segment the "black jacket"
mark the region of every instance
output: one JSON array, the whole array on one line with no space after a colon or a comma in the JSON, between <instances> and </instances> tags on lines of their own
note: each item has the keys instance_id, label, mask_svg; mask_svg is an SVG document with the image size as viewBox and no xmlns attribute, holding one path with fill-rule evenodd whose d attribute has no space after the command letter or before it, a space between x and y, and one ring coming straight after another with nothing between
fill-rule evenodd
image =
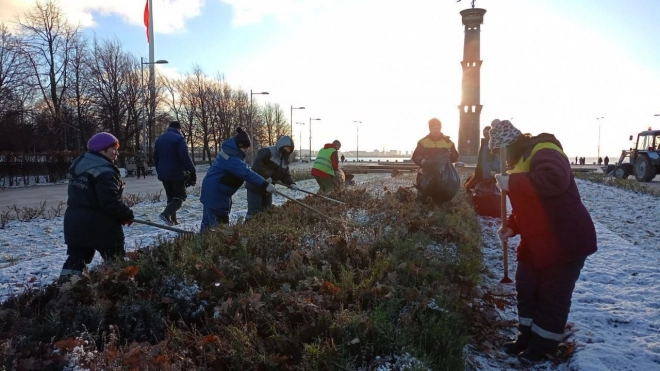
<instances>
[{"instance_id":1,"label":"black jacket","mask_svg":"<svg viewBox=\"0 0 660 371\"><path fill-rule=\"evenodd\" d=\"M266 147L259 150L252 166L252 170L266 179L271 178L273 183L280 181L286 185L290 185L295 183L290 173L289 166L289 155L283 154L280 148L286 146L293 146L293 143L288 143L284 140L290 138L285 136L282 141L278 140L277 146ZM245 188L249 191L265 194L264 187L248 183Z\"/></svg>"},{"instance_id":2,"label":"black jacket","mask_svg":"<svg viewBox=\"0 0 660 371\"><path fill-rule=\"evenodd\" d=\"M130 220L134 218L132 210L122 201L123 183L118 168L108 159L99 153L87 152L76 158L69 169L67 175L69 180L67 208L64 218L64 236L66 245L99 248L106 248L124 245L124 233L120 222L124 220Z\"/></svg>"}]
</instances>

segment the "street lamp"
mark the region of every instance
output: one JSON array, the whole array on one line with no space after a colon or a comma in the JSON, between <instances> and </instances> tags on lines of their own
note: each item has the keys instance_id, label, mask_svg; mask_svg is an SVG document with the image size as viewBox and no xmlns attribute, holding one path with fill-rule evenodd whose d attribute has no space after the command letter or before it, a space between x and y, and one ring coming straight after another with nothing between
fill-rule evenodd
<instances>
[{"instance_id":1,"label":"street lamp","mask_svg":"<svg viewBox=\"0 0 660 371\"><path fill-rule=\"evenodd\" d=\"M291 132L292 137L293 135L293 126L292 115L292 111L295 109L305 109L305 107L293 107L291 104L290 118Z\"/></svg>"},{"instance_id":2,"label":"street lamp","mask_svg":"<svg viewBox=\"0 0 660 371\"><path fill-rule=\"evenodd\" d=\"M314 120L322 120L319 118L311 118L310 116L309 127L310 125L309 134L309 147L310 145L309 151L309 155L310 161L311 163L312 153L312 146L311 142L312 138L312 123L310 123Z\"/></svg>"},{"instance_id":3,"label":"street lamp","mask_svg":"<svg viewBox=\"0 0 660 371\"><path fill-rule=\"evenodd\" d=\"M254 134L252 122L252 100L253 102L252 96L255 95L269 95L269 92L254 92L250 89L250 112L249 123L250 129L251 143L252 151L251 149L252 160L254 160L254 149L255 145L254 140Z\"/></svg>"},{"instance_id":4,"label":"street lamp","mask_svg":"<svg viewBox=\"0 0 660 371\"><path fill-rule=\"evenodd\" d=\"M301 146L302 140L302 126L306 125L305 124L304 122L297 122L296 124L300 126L299 129L299 155L301 162L302 160L302 144ZM292 134L293 136L293 133Z\"/></svg>"},{"instance_id":5,"label":"street lamp","mask_svg":"<svg viewBox=\"0 0 660 371\"><path fill-rule=\"evenodd\" d=\"M143 140L142 147L144 154L148 153L147 148L147 142L146 121L145 117L146 103L146 96L144 86L144 70L143 66L146 65L165 64L170 63L166 60L158 60L154 62L144 62L144 58L141 56L141 82L143 103L142 122L142 128ZM153 99L155 92L155 86L150 83L150 94ZM150 76L150 81L154 81L153 80Z\"/></svg>"},{"instance_id":6,"label":"street lamp","mask_svg":"<svg viewBox=\"0 0 660 371\"><path fill-rule=\"evenodd\" d=\"M598 158L600 158L600 140L601 134L600 136L601 130L601 120L605 118L603 117L597 117L596 119L598 122L599 126L598 143Z\"/></svg>"},{"instance_id":7,"label":"street lamp","mask_svg":"<svg viewBox=\"0 0 660 371\"><path fill-rule=\"evenodd\" d=\"M356 123L356 150L357 162L359 162L359 124L361 124L363 122L354 120L353 123Z\"/></svg>"}]
</instances>

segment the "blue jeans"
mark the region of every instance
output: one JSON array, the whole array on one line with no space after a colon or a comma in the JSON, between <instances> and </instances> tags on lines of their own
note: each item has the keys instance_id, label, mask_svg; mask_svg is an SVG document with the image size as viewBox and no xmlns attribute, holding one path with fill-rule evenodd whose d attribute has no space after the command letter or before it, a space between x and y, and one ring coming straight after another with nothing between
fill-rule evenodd
<instances>
[{"instance_id":1,"label":"blue jeans","mask_svg":"<svg viewBox=\"0 0 660 371\"><path fill-rule=\"evenodd\" d=\"M200 229L200 233L203 233L208 230L214 228L220 224L229 224L229 215L227 212L218 210L211 209L205 206L203 208L203 214ZM231 199L230 204L229 210L231 210Z\"/></svg>"}]
</instances>

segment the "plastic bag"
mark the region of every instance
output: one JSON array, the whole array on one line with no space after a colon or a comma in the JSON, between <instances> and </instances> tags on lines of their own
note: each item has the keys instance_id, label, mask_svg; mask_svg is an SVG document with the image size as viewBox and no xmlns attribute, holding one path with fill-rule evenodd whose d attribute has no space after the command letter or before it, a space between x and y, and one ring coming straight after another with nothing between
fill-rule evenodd
<instances>
[{"instance_id":1,"label":"plastic bag","mask_svg":"<svg viewBox=\"0 0 660 371\"><path fill-rule=\"evenodd\" d=\"M460 186L460 178L455 168L449 158L450 154L448 150L442 152L432 159L429 159L425 161L421 171L417 177L417 187L423 198L429 197L435 202L445 202L451 200L456 194Z\"/></svg>"}]
</instances>

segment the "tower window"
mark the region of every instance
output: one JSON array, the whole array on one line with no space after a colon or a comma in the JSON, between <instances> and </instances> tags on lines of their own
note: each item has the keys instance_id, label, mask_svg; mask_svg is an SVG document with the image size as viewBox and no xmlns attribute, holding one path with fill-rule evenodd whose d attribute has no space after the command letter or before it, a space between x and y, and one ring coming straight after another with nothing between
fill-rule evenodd
<instances>
[{"instance_id":1,"label":"tower window","mask_svg":"<svg viewBox=\"0 0 660 371\"><path fill-rule=\"evenodd\" d=\"M475 113L476 111L476 106L473 105L472 108L472 113Z\"/></svg>"}]
</instances>

